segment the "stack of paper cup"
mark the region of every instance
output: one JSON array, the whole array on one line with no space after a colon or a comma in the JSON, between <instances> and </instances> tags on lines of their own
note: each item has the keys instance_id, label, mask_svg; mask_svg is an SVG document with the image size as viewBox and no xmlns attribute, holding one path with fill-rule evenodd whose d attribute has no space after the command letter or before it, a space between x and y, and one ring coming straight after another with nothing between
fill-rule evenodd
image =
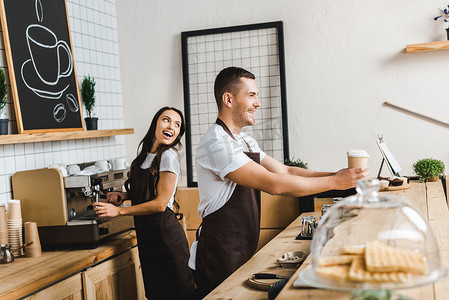
<instances>
[{"instance_id":1,"label":"stack of paper cup","mask_svg":"<svg viewBox=\"0 0 449 300\"><path fill-rule=\"evenodd\" d=\"M5 245L9 243L8 234L8 228L7 224L6 211L4 206L0 206L0 245Z\"/></svg>"},{"instance_id":2,"label":"stack of paper cup","mask_svg":"<svg viewBox=\"0 0 449 300\"><path fill-rule=\"evenodd\" d=\"M13 200L8 200L7 222L8 230L9 244L11 244L11 250L15 256L19 256L23 255L23 251L22 246L23 246L22 223L22 216L21 211L20 200ZM18 249L21 250L14 251Z\"/></svg>"},{"instance_id":3,"label":"stack of paper cup","mask_svg":"<svg viewBox=\"0 0 449 300\"><path fill-rule=\"evenodd\" d=\"M42 255L42 251L38 232L37 223L35 222L25 222L24 224L25 238L25 243L29 243L32 242L32 244L28 246L25 247L25 256L34 257L40 256Z\"/></svg>"}]
</instances>

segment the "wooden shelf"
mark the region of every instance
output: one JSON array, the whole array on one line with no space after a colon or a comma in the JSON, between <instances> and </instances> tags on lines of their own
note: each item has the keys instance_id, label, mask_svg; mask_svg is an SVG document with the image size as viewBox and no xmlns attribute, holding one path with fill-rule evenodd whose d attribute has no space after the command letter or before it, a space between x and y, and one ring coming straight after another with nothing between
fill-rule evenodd
<instances>
[{"instance_id":1,"label":"wooden shelf","mask_svg":"<svg viewBox=\"0 0 449 300\"><path fill-rule=\"evenodd\" d=\"M3 144L30 143L35 142L42 142L62 140L94 138L130 134L134 134L134 128L126 128L124 129L98 130L75 131L67 132L36 133L30 134L20 134L0 135L0 145Z\"/></svg>"},{"instance_id":2,"label":"wooden shelf","mask_svg":"<svg viewBox=\"0 0 449 300\"><path fill-rule=\"evenodd\" d=\"M426 52L434 51L449 50L449 41L439 41L435 42L432 42L419 44L415 44L407 45L406 47L406 51L407 53Z\"/></svg>"}]
</instances>

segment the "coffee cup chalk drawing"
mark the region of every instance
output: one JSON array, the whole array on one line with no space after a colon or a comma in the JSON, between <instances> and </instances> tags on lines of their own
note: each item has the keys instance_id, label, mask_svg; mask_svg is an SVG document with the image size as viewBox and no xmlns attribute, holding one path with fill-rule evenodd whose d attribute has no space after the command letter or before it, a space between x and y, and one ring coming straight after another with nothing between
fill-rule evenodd
<instances>
[{"instance_id":1,"label":"coffee cup chalk drawing","mask_svg":"<svg viewBox=\"0 0 449 300\"><path fill-rule=\"evenodd\" d=\"M77 82L67 14L67 5L66 0L54 0L50 1L40 0L21 2L13 0L2 0L2 23L4 40L8 42L6 46L7 59L11 81L11 86L17 118L19 133L83 130L83 125L80 107L80 99ZM14 17L20 14L20 18Z\"/></svg>"}]
</instances>

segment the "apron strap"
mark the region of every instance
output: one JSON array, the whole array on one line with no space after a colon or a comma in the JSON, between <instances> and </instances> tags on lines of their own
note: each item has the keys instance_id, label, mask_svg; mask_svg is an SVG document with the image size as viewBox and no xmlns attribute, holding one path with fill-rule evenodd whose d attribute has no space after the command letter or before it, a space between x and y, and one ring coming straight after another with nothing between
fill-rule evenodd
<instances>
[{"instance_id":1,"label":"apron strap","mask_svg":"<svg viewBox=\"0 0 449 300\"><path fill-rule=\"evenodd\" d=\"M236 140L232 133L227 126L221 119L217 118L215 124L220 125L224 130L232 139ZM249 151L249 152L253 152L250 146L246 141L246 140L242 138L242 139L245 143Z\"/></svg>"}]
</instances>

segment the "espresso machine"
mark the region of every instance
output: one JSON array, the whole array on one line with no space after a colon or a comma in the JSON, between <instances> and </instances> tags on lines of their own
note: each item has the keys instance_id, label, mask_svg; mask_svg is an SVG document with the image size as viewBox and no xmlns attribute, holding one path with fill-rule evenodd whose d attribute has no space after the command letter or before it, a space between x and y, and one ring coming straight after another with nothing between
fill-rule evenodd
<instances>
[{"instance_id":1,"label":"espresso machine","mask_svg":"<svg viewBox=\"0 0 449 300\"><path fill-rule=\"evenodd\" d=\"M94 211L94 203L98 201L105 201L107 192L116 191L121 191L129 170L105 171L93 166L75 174L64 177L59 169L40 169L17 172L12 177L13 198L21 200L22 217L24 222L31 221L37 222L41 243L45 250L64 246L73 246L87 248L95 248L99 240L111 235L134 227L133 217L127 216L99 218ZM126 200L124 205L131 205Z\"/></svg>"}]
</instances>

